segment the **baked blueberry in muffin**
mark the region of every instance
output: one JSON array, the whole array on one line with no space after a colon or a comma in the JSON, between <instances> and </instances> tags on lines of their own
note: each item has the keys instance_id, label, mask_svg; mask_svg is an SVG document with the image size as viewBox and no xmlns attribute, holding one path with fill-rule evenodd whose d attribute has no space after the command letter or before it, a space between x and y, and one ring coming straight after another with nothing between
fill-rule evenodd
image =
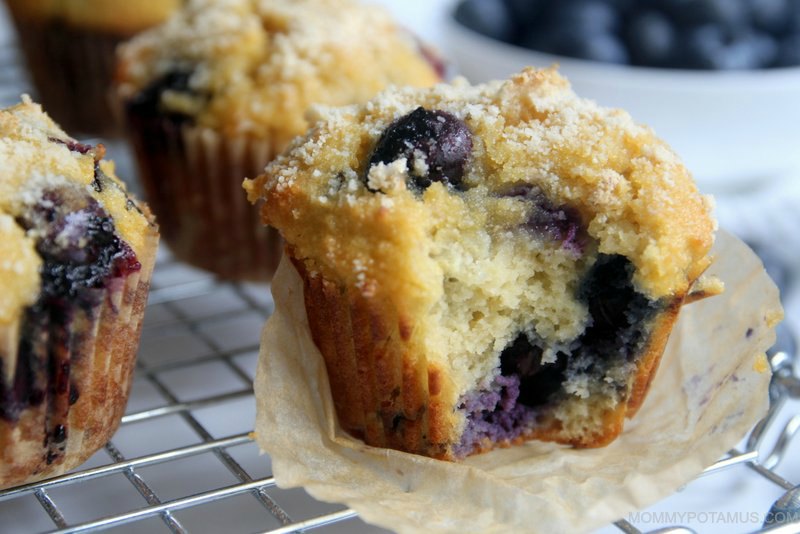
<instances>
[{"instance_id":1,"label":"baked blueberry in muffin","mask_svg":"<svg viewBox=\"0 0 800 534\"><path fill-rule=\"evenodd\" d=\"M390 85L428 86L439 82L444 66L437 56L391 19L381 8L351 0L190 0L164 25L142 34L121 47L116 89L122 101L147 198L160 222L165 241L180 259L227 279L269 281L281 256L282 244L276 232L263 226L241 192L241 180L261 174L265 165L309 126L304 114L312 105L340 105L364 102Z\"/></svg>"},{"instance_id":2,"label":"baked blueberry in muffin","mask_svg":"<svg viewBox=\"0 0 800 534\"><path fill-rule=\"evenodd\" d=\"M157 228L146 207L131 198L113 172L113 164L103 160L104 147L79 143L60 130L37 105L27 102L0 112L0 285L4 296L0 305L0 488L63 473L84 461L109 439L118 424L126 403L138 342L138 337L158 240Z\"/></svg>"},{"instance_id":3,"label":"baked blueberry in muffin","mask_svg":"<svg viewBox=\"0 0 800 534\"><path fill-rule=\"evenodd\" d=\"M643 400L683 301L708 264L714 229L710 199L700 194L678 157L647 128L635 124L628 115L578 98L556 71L528 69L506 81L471 87L465 83L428 89L390 89L365 105L324 111L310 132L246 185L251 201L263 199L262 217L284 235L289 256L304 281L305 305L312 336L324 359L340 425L368 443L451 460L528 439L550 440L579 447L599 447L612 441Z\"/></svg>"}]
</instances>

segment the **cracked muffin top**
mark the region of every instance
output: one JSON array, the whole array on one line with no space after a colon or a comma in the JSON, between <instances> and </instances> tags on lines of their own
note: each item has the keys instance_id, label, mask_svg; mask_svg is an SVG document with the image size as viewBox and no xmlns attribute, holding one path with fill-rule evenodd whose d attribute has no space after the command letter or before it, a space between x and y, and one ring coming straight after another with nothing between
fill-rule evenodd
<instances>
[{"instance_id":1,"label":"cracked muffin top","mask_svg":"<svg viewBox=\"0 0 800 534\"><path fill-rule=\"evenodd\" d=\"M262 220L280 230L288 245L287 252L303 278L307 315L330 374L349 367L350 349L359 364L344 375L336 409L348 430L382 444L438 457L455 458L527 436L585 447L605 445L620 433L625 417L638 409L684 297L709 264L714 228L711 199L700 194L680 159L647 128L635 124L624 111L603 108L576 96L557 71L528 69L506 81L471 87L464 82L427 89L405 88L385 91L365 105L321 110L315 126L268 166L262 176L245 184L251 202L263 201ZM351 384L373 360L375 372L363 379L366 400L347 401ZM403 364L391 367L397 356Z\"/></svg>"},{"instance_id":2,"label":"cracked muffin top","mask_svg":"<svg viewBox=\"0 0 800 534\"><path fill-rule=\"evenodd\" d=\"M681 160L648 128L635 124L625 111L602 108L575 95L566 80L553 69L527 70L506 80L473 87L464 82L425 89L404 88L387 90L365 105L321 109L315 125L267 167L263 175L244 184L252 203L264 199L261 211L264 222L280 230L291 249L292 256L305 262L306 268L395 310L432 361L449 359L457 354L482 354L479 365L467 369L456 361L466 383L488 373L495 353L524 328L553 351L576 340L591 322L591 311L579 297L583 281L601 258L619 258L621 266L630 264L632 288L651 303L680 299L711 262L708 252L713 242L712 199L700 194Z\"/></svg>"},{"instance_id":3,"label":"cracked muffin top","mask_svg":"<svg viewBox=\"0 0 800 534\"><path fill-rule=\"evenodd\" d=\"M625 111L603 108L574 94L567 81L553 69L528 69L506 81L471 87L463 81L427 89L406 88L386 91L366 105L321 110L316 123L305 138L295 141L288 151L268 166L264 175L245 184L251 200L266 198L262 212L265 222L279 228L300 257L316 257L322 269L346 281L395 280L413 294L420 286L431 251L413 243L449 228L466 231L480 222L496 237L521 226L532 227L574 253L590 246L580 234L596 244L597 253L625 255L636 266L636 287L650 298L683 293L711 262L707 254L713 241L712 198L699 194L690 174L673 151L648 128L635 124ZM410 252L419 257L407 280L397 280L398 254ZM380 247L383 240L405 243L400 247ZM331 236L349 235L347 242Z\"/></svg>"},{"instance_id":4,"label":"cracked muffin top","mask_svg":"<svg viewBox=\"0 0 800 534\"><path fill-rule=\"evenodd\" d=\"M95 246L105 248L97 254L119 249L112 241L119 239L133 252L132 259L139 253L147 236L156 230L148 210L129 197L123 184L114 174L114 163L102 159L105 148L80 143L69 137L38 106L25 97L22 103L0 111L0 323L12 321L26 307L32 305L40 291L42 259L66 265L87 265ZM81 282L95 283L92 279L96 274L89 269ZM110 258L105 263L111 264L116 258Z\"/></svg>"},{"instance_id":5,"label":"cracked muffin top","mask_svg":"<svg viewBox=\"0 0 800 534\"><path fill-rule=\"evenodd\" d=\"M117 82L123 100L139 112L177 117L233 135L245 134L273 138L280 144L305 131L307 124L303 114L311 104L343 105L366 101L388 85L430 86L440 79L440 64L410 33L401 28L381 9L348 0L192 0L162 26L139 35L121 48Z\"/></svg>"}]
</instances>

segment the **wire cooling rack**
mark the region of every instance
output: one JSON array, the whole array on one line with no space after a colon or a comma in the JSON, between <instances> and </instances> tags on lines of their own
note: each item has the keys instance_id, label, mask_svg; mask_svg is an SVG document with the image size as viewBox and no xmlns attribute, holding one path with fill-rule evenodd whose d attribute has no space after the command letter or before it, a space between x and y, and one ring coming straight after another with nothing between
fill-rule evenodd
<instances>
[{"instance_id":1,"label":"wire cooling rack","mask_svg":"<svg viewBox=\"0 0 800 534\"><path fill-rule=\"evenodd\" d=\"M275 485L268 457L260 455L249 434L255 411L252 384L256 364L260 329L273 308L268 286L220 283L204 273L178 263L163 249L154 275L131 398L120 428L109 443L79 469L54 479L0 491L0 533L58 532L63 533L106 531L133 533L294 532L311 531L331 533L384 532L360 521L355 513L341 506L318 502L301 490L282 490ZM789 354L779 353L771 357L776 370L770 414L739 447L674 496L646 510L635 513L598 532L606 533L725 532L800 532L800 515L787 524L766 531L761 526L774 502L800 481L800 439L794 438L800 428L800 385ZM13 104L26 89L25 74L14 45L0 46L0 105ZM119 160L120 174L131 173L125 145L110 143L109 154Z\"/></svg>"}]
</instances>

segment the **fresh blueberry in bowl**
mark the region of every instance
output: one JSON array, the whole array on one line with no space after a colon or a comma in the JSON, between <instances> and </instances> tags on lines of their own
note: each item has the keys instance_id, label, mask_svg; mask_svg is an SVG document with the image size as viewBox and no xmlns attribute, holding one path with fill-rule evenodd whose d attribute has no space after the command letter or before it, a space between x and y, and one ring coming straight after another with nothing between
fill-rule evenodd
<instances>
[{"instance_id":1,"label":"fresh blueberry in bowl","mask_svg":"<svg viewBox=\"0 0 800 534\"><path fill-rule=\"evenodd\" d=\"M720 70L742 70L785 67L800 65L800 60L791 48L800 32L800 0L537 0L529 2L522 0L462 0L455 9L455 20L465 27L490 38L528 49L556 55L599 62L661 68Z\"/></svg>"},{"instance_id":2,"label":"fresh blueberry in bowl","mask_svg":"<svg viewBox=\"0 0 800 534\"><path fill-rule=\"evenodd\" d=\"M514 30L501 40L459 19L446 19L445 46L459 73L475 83L507 78L529 66L545 68L556 64L577 94L607 107L626 109L636 122L648 125L678 153L704 191L717 194L738 192L797 175L800 170L800 130L796 128L800 115L800 0L483 0L505 8L504 13L511 14Z\"/></svg>"},{"instance_id":3,"label":"fresh blueberry in bowl","mask_svg":"<svg viewBox=\"0 0 800 534\"><path fill-rule=\"evenodd\" d=\"M513 15L508 6L501 0L466 0L457 6L454 15L455 19L461 23L489 37L503 41L508 41L512 40L515 30Z\"/></svg>"},{"instance_id":4,"label":"fresh blueberry in bowl","mask_svg":"<svg viewBox=\"0 0 800 534\"><path fill-rule=\"evenodd\" d=\"M631 62L636 65L668 66L672 64L678 51L680 40L677 29L669 17L657 10L647 9L635 13L629 18L624 34L625 42L630 52Z\"/></svg>"}]
</instances>

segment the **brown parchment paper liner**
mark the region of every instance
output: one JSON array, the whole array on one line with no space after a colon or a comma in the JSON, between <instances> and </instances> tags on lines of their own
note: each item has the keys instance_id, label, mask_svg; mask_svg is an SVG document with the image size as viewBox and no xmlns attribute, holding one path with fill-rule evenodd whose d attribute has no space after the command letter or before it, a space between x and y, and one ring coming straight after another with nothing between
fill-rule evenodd
<instances>
[{"instance_id":1,"label":"brown parchment paper liner","mask_svg":"<svg viewBox=\"0 0 800 534\"><path fill-rule=\"evenodd\" d=\"M117 45L129 38L131 34L121 34L74 27L52 18L35 18L15 12L13 5L7 3L13 16L19 39L39 99L52 117L65 131L108 136L120 134L120 125L113 114L110 96L111 82L115 66L115 53Z\"/></svg>"},{"instance_id":2,"label":"brown parchment paper liner","mask_svg":"<svg viewBox=\"0 0 800 534\"><path fill-rule=\"evenodd\" d=\"M142 117L127 113L128 133L133 146L146 199L158 219L163 238L178 259L216 274L220 278L235 280L266 281L271 279L281 256L283 243L277 231L261 222L259 209L248 202L242 187L243 179L260 174L266 165L283 146L268 138L223 135L215 130L163 117Z\"/></svg>"},{"instance_id":3,"label":"brown parchment paper liner","mask_svg":"<svg viewBox=\"0 0 800 534\"><path fill-rule=\"evenodd\" d=\"M257 403L256 439L260 447L271 456L273 473L280 488L302 486L318 500L344 503L358 511L364 520L400 532L536 532L583 531L603 525L669 495L734 446L767 410L770 372L764 352L774 341L774 325L783 317L777 290L757 258L740 240L720 232L714 252L717 259L708 273L719 276L727 285L724 294L685 306L671 337L649 395L636 417L628 422L622 435L606 448L577 450L551 443L534 442L467 458L463 463L450 463L387 449L368 447L339 429L322 359L311 338L304 309L301 280L289 261L283 259L272 284L276 310L263 330L260 359L255 384Z\"/></svg>"}]
</instances>

